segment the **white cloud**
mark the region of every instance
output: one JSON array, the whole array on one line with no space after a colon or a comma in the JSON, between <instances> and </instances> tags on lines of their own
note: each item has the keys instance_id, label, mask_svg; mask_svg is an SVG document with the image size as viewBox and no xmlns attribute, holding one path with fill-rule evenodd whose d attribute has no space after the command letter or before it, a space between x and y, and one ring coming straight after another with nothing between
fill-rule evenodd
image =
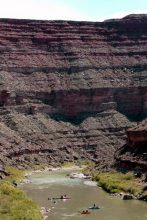
<instances>
[{"instance_id":1,"label":"white cloud","mask_svg":"<svg viewBox=\"0 0 147 220\"><path fill-rule=\"evenodd\" d=\"M2 0L4 1L0 2L0 17L3 18L12 18L31 19L50 20L86 20L86 17L80 12L78 12L74 10L70 7L63 4L55 3L45 3L34 0Z\"/></svg>"},{"instance_id":2,"label":"white cloud","mask_svg":"<svg viewBox=\"0 0 147 220\"><path fill-rule=\"evenodd\" d=\"M112 14L108 16L100 17L99 16L95 17L86 16L81 10L77 11L70 7L64 4L54 3L53 1L49 1L52 3L47 3L47 1L29 0L0 0L0 18L10 18L29 19L50 20L68 20L97 21L102 21L107 19L116 18L121 18L129 14L137 14L146 13L147 15L147 10L140 10L124 12L119 12Z\"/></svg>"}]
</instances>

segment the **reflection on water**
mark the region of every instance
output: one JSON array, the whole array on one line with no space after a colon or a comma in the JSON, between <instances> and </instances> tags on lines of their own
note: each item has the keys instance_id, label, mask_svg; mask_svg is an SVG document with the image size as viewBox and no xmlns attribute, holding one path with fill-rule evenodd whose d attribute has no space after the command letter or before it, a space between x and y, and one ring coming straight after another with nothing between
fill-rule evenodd
<instances>
[{"instance_id":1,"label":"reflection on water","mask_svg":"<svg viewBox=\"0 0 147 220\"><path fill-rule=\"evenodd\" d=\"M32 198L37 201L39 205L51 209L51 212L49 214L48 220L72 220L76 219L95 220L101 219L102 220L147 220L147 203L135 200L125 201L121 200L121 199L109 196L107 193L97 187L94 187L83 185L83 179L70 179L66 174L70 172L66 170L61 170L59 171L52 171L37 173L28 178L33 181L33 183L27 184L23 184L20 188L26 192L28 196ZM79 213L95 203L102 208L98 210L91 210L91 215L83 215ZM72 198L69 200L59 200L56 204L48 200L48 197L59 197L65 194Z\"/></svg>"}]
</instances>

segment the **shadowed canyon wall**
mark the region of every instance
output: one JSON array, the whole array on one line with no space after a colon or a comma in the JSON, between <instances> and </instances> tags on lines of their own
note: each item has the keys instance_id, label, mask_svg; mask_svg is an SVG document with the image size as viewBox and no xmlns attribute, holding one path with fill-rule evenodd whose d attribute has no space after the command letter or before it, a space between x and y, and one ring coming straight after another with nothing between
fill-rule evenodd
<instances>
[{"instance_id":1,"label":"shadowed canyon wall","mask_svg":"<svg viewBox=\"0 0 147 220\"><path fill-rule=\"evenodd\" d=\"M6 19L0 19L0 123L1 127L0 132L0 149L1 153L0 157L1 165L8 164L27 166L31 166L31 163L39 164L42 162L46 164L56 162L79 160L87 158L94 160L101 167L109 167L113 162L115 150L122 146L125 142L125 132L127 129L135 126L137 121L146 117L147 113L147 31L146 27L147 23L147 15L129 15L122 19L114 19L102 22L49 21L22 20Z\"/></svg>"}]
</instances>

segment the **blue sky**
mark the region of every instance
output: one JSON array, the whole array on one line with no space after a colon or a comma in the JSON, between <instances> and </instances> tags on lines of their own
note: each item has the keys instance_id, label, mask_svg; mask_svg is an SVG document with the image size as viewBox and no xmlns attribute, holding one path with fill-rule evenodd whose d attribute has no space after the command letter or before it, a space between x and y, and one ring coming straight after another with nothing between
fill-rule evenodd
<instances>
[{"instance_id":1,"label":"blue sky","mask_svg":"<svg viewBox=\"0 0 147 220\"><path fill-rule=\"evenodd\" d=\"M102 21L106 19L113 18L120 18L132 13L138 14L139 13L147 13L147 0L90 0L0 0L0 18L18 18L29 19L52 20L73 20Z\"/></svg>"}]
</instances>

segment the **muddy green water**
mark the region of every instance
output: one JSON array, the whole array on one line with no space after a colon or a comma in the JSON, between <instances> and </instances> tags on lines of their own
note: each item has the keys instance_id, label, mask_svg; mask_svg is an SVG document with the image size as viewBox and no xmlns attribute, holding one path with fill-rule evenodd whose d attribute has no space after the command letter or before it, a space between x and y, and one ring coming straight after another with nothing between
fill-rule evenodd
<instances>
[{"instance_id":1,"label":"muddy green water","mask_svg":"<svg viewBox=\"0 0 147 220\"><path fill-rule=\"evenodd\" d=\"M50 214L49 212L47 220L79 220L77 219L94 220L147 220L147 203L145 202L134 200L124 201L119 198L112 197L101 189L97 187L93 186L88 186L84 185L82 179L70 179L66 174L73 171L61 170L59 171L47 171L40 173L36 173L28 177L34 183L24 184L19 187L19 188L25 191L29 197L33 198L38 203L40 207L43 206L51 209ZM102 208L98 210L92 210L90 215L84 215L80 214L80 211L84 210L90 206L92 206L94 203ZM59 197L65 194L72 198L69 200L61 200L56 204L48 200L48 197Z\"/></svg>"}]
</instances>

